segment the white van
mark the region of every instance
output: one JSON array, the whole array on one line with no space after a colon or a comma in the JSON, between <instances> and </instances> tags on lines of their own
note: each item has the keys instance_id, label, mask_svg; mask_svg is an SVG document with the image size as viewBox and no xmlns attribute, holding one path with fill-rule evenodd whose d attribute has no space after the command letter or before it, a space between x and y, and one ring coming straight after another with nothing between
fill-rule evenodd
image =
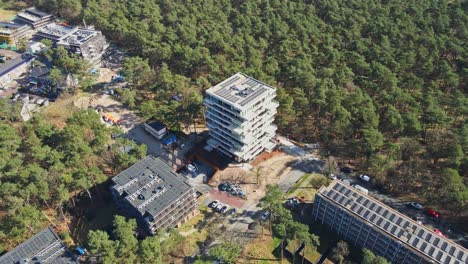
<instances>
[{"instance_id":1,"label":"white van","mask_svg":"<svg viewBox=\"0 0 468 264\"><path fill-rule=\"evenodd\" d=\"M367 196L368 194L368 189L365 188L361 186L356 184L356 185L353 186L353 187L361 192L366 194Z\"/></svg>"}]
</instances>

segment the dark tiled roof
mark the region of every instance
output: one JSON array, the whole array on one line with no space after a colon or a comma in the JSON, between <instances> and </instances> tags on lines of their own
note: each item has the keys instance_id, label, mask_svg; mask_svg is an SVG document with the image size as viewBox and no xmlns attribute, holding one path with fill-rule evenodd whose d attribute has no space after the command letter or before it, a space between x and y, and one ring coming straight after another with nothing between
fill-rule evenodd
<instances>
[{"instance_id":1,"label":"dark tiled roof","mask_svg":"<svg viewBox=\"0 0 468 264\"><path fill-rule=\"evenodd\" d=\"M188 192L191 188L185 181L184 177L172 171L172 169L169 165L159 158L151 156L148 156L143 159L129 168L119 174L112 179L115 184L113 187L120 195L126 195L125 198L143 215L147 210L151 215L156 216L164 209L172 204L182 195Z\"/></svg>"},{"instance_id":2,"label":"dark tiled roof","mask_svg":"<svg viewBox=\"0 0 468 264\"><path fill-rule=\"evenodd\" d=\"M37 78L42 77L48 74L49 73L49 69L46 67L32 67L29 76L32 77Z\"/></svg>"},{"instance_id":3,"label":"dark tiled roof","mask_svg":"<svg viewBox=\"0 0 468 264\"><path fill-rule=\"evenodd\" d=\"M149 126L157 131L161 131L162 129L166 128L166 126L163 122L159 121L149 121L151 122L147 122L147 123Z\"/></svg>"},{"instance_id":4,"label":"dark tiled roof","mask_svg":"<svg viewBox=\"0 0 468 264\"><path fill-rule=\"evenodd\" d=\"M41 263L45 264L50 263L58 264L67 263L78 263L71 258L71 256L65 246L55 232L49 227L48 227L8 252L0 257L0 264L32 263Z\"/></svg>"},{"instance_id":5,"label":"dark tiled roof","mask_svg":"<svg viewBox=\"0 0 468 264\"><path fill-rule=\"evenodd\" d=\"M388 235L397 239L421 254L439 263L454 264L463 264L468 262L468 251L461 246L435 233L431 230L417 223L408 217L369 196L362 193L336 179L332 184L319 190L319 194L333 201L346 210L351 212L356 215L364 221L368 222Z\"/></svg>"}]
</instances>

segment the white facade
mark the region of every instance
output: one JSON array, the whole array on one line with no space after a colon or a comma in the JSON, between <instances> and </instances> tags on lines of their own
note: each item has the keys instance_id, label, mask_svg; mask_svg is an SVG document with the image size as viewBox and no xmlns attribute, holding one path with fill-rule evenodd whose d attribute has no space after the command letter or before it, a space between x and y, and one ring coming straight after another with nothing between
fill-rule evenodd
<instances>
[{"instance_id":1,"label":"white facade","mask_svg":"<svg viewBox=\"0 0 468 264\"><path fill-rule=\"evenodd\" d=\"M264 150L270 151L276 146L272 139L275 135L277 128L273 123L274 119L279 103L273 99L276 97L276 88L270 86L246 75L241 73L237 73L229 78L207 90L205 99L206 113L206 119L210 137L207 142L210 146L239 161L248 161L253 159Z\"/></svg>"}]
</instances>

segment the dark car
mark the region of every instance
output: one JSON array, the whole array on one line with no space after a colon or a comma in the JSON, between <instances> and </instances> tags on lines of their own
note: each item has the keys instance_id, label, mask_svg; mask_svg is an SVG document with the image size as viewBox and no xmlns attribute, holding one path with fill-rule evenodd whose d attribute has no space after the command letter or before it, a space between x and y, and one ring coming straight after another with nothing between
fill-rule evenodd
<instances>
[{"instance_id":1,"label":"dark car","mask_svg":"<svg viewBox=\"0 0 468 264\"><path fill-rule=\"evenodd\" d=\"M238 211L234 208L230 209L227 213L228 215L232 215L236 213Z\"/></svg>"},{"instance_id":2,"label":"dark car","mask_svg":"<svg viewBox=\"0 0 468 264\"><path fill-rule=\"evenodd\" d=\"M248 229L251 230L255 229L257 225L257 223L255 222L250 223L248 225Z\"/></svg>"},{"instance_id":3,"label":"dark car","mask_svg":"<svg viewBox=\"0 0 468 264\"><path fill-rule=\"evenodd\" d=\"M351 173L354 171L349 167L343 167L339 169L341 170L340 171L344 173Z\"/></svg>"},{"instance_id":4,"label":"dark car","mask_svg":"<svg viewBox=\"0 0 468 264\"><path fill-rule=\"evenodd\" d=\"M228 187L226 183L222 183L218 185L218 190L221 191L226 191L227 187Z\"/></svg>"}]
</instances>

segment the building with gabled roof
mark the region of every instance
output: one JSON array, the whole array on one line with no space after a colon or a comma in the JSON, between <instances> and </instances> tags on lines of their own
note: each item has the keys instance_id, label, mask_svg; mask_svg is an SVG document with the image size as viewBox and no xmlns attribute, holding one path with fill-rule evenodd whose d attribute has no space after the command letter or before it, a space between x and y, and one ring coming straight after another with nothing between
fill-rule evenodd
<instances>
[{"instance_id":1,"label":"building with gabled roof","mask_svg":"<svg viewBox=\"0 0 468 264\"><path fill-rule=\"evenodd\" d=\"M409 264L420 263L463 264L468 263L468 251L463 247L404 215L375 199L338 180L334 180L329 186L324 186L316 193L312 214L315 221L328 225L341 237L359 247L369 249L379 255L383 256L393 263Z\"/></svg>"},{"instance_id":2,"label":"building with gabled roof","mask_svg":"<svg viewBox=\"0 0 468 264\"><path fill-rule=\"evenodd\" d=\"M6 253L0 257L0 264L24 264L28 263L41 264L47 264L51 263L58 264L78 263L67 250L65 245L51 227L48 227L32 237Z\"/></svg>"},{"instance_id":3,"label":"building with gabled roof","mask_svg":"<svg viewBox=\"0 0 468 264\"><path fill-rule=\"evenodd\" d=\"M198 208L196 194L192 187L186 182L184 176L174 172L170 166L160 158L148 156L143 159L122 172L112 179L113 185L111 188L114 200L120 212L128 217L136 218L140 228L150 234L154 234L159 228L167 228L178 227L183 224L198 213Z\"/></svg>"}]
</instances>

